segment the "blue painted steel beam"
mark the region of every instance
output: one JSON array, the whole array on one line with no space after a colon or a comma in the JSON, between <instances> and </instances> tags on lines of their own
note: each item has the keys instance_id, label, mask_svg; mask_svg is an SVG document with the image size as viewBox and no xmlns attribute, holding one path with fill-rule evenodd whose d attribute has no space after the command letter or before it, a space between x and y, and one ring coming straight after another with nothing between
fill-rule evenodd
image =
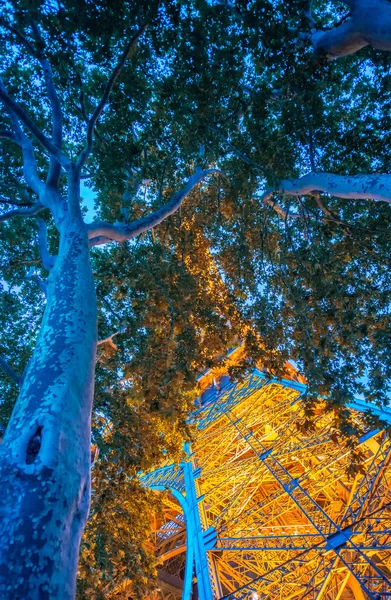
<instances>
[{"instance_id":1,"label":"blue painted steel beam","mask_svg":"<svg viewBox=\"0 0 391 600\"><path fill-rule=\"evenodd\" d=\"M339 559L359 582L363 590L371 600L377 600L377 596L368 587L373 582L381 580L391 589L391 582L386 582L385 576L363 551L380 549L375 540L377 535L368 536L364 543L354 543L355 536L364 532L341 530L297 481L288 472L271 453L270 449L265 448L239 420L231 419L229 415L230 410L250 394L266 385L278 383L299 393L294 404L306 390L306 385L290 380L267 379L263 373L255 369L249 377L246 385L239 388L234 384L227 384L220 390L213 388L203 405L199 403L191 418L192 423L197 418L199 429L204 428L223 415L227 417L282 487L312 524L318 532L313 537L322 537L322 542L308 546L311 536L302 536L294 541L295 536L290 536L293 547L289 544L284 545L284 536L275 536L268 546L266 537L259 536L255 538L217 538L214 530L203 532L200 520L194 480L199 474L194 472L191 460L185 462L180 465L180 473L172 467L166 467L152 474L144 476L145 485L153 489L169 489L177 499L183 509L186 523L187 541L186 566L183 600L190 600L193 576L196 573L200 600L212 600L213 596L206 550L227 551L231 550L247 552L261 550L260 543L264 542L263 550L288 550L299 551L318 550L322 553L333 549ZM358 399L348 406L360 412L371 411L384 421L391 423L391 411L382 410ZM254 583L265 577L261 576L228 597L247 597ZM353 565L343 559L345 551L354 549L358 555L357 565ZM372 570L372 577L363 576L359 569L364 561ZM391 548L391 541L388 545L383 542L380 547L385 550ZM353 516L353 523L349 523L353 528L356 524ZM377 432L368 432L368 438ZM190 458L190 448L186 447L187 452Z\"/></svg>"},{"instance_id":2,"label":"blue painted steel beam","mask_svg":"<svg viewBox=\"0 0 391 600\"><path fill-rule=\"evenodd\" d=\"M209 575L208 565L204 540L204 534L201 524L196 493L193 468L191 459L183 464L185 482L186 496L188 507L188 511L185 516L189 535L186 542L191 545L194 553L195 571L198 589L198 595L201 600L213 600L212 590ZM185 449L190 458L191 452L190 447L187 443ZM185 578L190 576L185 573Z\"/></svg>"}]
</instances>

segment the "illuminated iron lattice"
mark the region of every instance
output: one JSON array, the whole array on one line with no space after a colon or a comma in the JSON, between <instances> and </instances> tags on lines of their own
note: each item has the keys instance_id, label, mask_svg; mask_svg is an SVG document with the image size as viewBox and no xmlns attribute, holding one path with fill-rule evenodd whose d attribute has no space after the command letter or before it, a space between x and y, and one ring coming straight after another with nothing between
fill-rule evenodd
<instances>
[{"instance_id":1,"label":"illuminated iron lattice","mask_svg":"<svg viewBox=\"0 0 391 600\"><path fill-rule=\"evenodd\" d=\"M302 434L300 427L303 417L300 398L306 387L293 380L269 381L256 369L243 383L233 385L226 381L219 390L215 386L204 392L193 415L197 433L192 447L186 447L188 459L179 465L167 464L142 478L144 485L156 490L169 490L165 502L165 521L155 528L155 545L160 564L158 594L165 599L204 600L220 599L321 600L391 600L391 440L384 431L369 431L359 440L365 456L365 472L348 478L349 451L331 428L332 417L319 410L313 431ZM366 405L358 402L353 407L358 420ZM391 414L382 412L382 417L391 423Z\"/></svg>"}]
</instances>

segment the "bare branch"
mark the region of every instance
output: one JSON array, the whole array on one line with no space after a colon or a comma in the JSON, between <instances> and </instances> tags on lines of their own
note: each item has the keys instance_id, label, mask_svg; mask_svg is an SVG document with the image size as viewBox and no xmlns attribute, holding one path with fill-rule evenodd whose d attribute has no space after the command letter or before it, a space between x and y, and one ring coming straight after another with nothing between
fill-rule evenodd
<instances>
[{"instance_id":1,"label":"bare branch","mask_svg":"<svg viewBox=\"0 0 391 600\"><path fill-rule=\"evenodd\" d=\"M9 139L17 143L17 140L15 136L14 132L7 130L0 130L0 138L3 139Z\"/></svg>"},{"instance_id":2,"label":"bare branch","mask_svg":"<svg viewBox=\"0 0 391 600\"><path fill-rule=\"evenodd\" d=\"M31 207L34 203L30 201L22 202L18 202L5 197L0 195L0 204L5 204L18 207Z\"/></svg>"},{"instance_id":3,"label":"bare branch","mask_svg":"<svg viewBox=\"0 0 391 600\"><path fill-rule=\"evenodd\" d=\"M21 128L18 120L15 114L10 110L8 110L12 122L14 127L14 131L4 130L0 131L0 138L10 139L21 147L23 156L23 171L26 182L39 196L43 189L43 184L38 175L34 151L30 140L24 134ZM0 91L6 89L0 77Z\"/></svg>"},{"instance_id":4,"label":"bare branch","mask_svg":"<svg viewBox=\"0 0 391 600\"><path fill-rule=\"evenodd\" d=\"M21 209L23 208L17 208L0 215L0 222L4 222L9 219L16 216L25 217L34 217L45 208L41 203L38 202L29 208Z\"/></svg>"},{"instance_id":5,"label":"bare branch","mask_svg":"<svg viewBox=\"0 0 391 600\"><path fill-rule=\"evenodd\" d=\"M36 273L34 267L31 267L31 268L26 276L27 279L30 279L35 281L40 288L46 298L47 296L47 285L45 281Z\"/></svg>"},{"instance_id":6,"label":"bare branch","mask_svg":"<svg viewBox=\"0 0 391 600\"><path fill-rule=\"evenodd\" d=\"M108 300L103 296L101 298L102 300L113 315L121 322L122 319L121 318L114 310Z\"/></svg>"},{"instance_id":7,"label":"bare branch","mask_svg":"<svg viewBox=\"0 0 391 600\"><path fill-rule=\"evenodd\" d=\"M43 68L49 100L51 104L53 117L52 132L52 140L56 147L61 149L62 143L62 120L63 120L61 107L54 84L51 66L47 59L43 59L41 62ZM58 186L58 184L61 172L61 164L56 157L51 154L49 170L47 178L47 183L50 185Z\"/></svg>"},{"instance_id":8,"label":"bare branch","mask_svg":"<svg viewBox=\"0 0 391 600\"><path fill-rule=\"evenodd\" d=\"M80 102L80 107L76 102L72 100L71 101L76 110L81 114L85 122L89 125L89 117L88 117L85 105L85 96L84 92L82 88L83 83L81 77L77 72L77 75L79 80L80 88L80 94L79 98ZM103 143L108 143L102 137L99 133L96 125L93 132L97 139L98 139Z\"/></svg>"},{"instance_id":9,"label":"bare branch","mask_svg":"<svg viewBox=\"0 0 391 600\"><path fill-rule=\"evenodd\" d=\"M126 331L126 327L122 327L121 329L113 333L109 336L101 340L98 340L97 344L98 346L107 343L115 350L118 350L118 347L114 343L112 338L120 333L124 333Z\"/></svg>"},{"instance_id":10,"label":"bare branch","mask_svg":"<svg viewBox=\"0 0 391 600\"><path fill-rule=\"evenodd\" d=\"M4 85L0 85L0 99L6 108L17 117L33 135L38 142L46 149L48 153L52 156L67 170L72 162L69 159L51 140L47 138L35 123L24 110L21 106L12 99L7 92Z\"/></svg>"},{"instance_id":11,"label":"bare branch","mask_svg":"<svg viewBox=\"0 0 391 600\"><path fill-rule=\"evenodd\" d=\"M341 221L340 221L338 217L324 205L320 198L320 194L319 193L315 193L314 195L318 206L324 214L331 218L330 219L338 224L344 225L345 224Z\"/></svg>"},{"instance_id":12,"label":"bare branch","mask_svg":"<svg viewBox=\"0 0 391 600\"><path fill-rule=\"evenodd\" d=\"M330 60L335 59L352 54L369 45L376 49L391 52L391 4L386 0L344 0L345 4L350 7L350 12L342 18L340 22L330 30L322 31L312 31L311 35L313 47L315 54L323 54Z\"/></svg>"},{"instance_id":13,"label":"bare branch","mask_svg":"<svg viewBox=\"0 0 391 600\"><path fill-rule=\"evenodd\" d=\"M26 47L29 52L33 57L37 58L37 52L36 50L24 35L16 28L9 23L4 19L2 18L0 21L2 25L17 37Z\"/></svg>"},{"instance_id":14,"label":"bare branch","mask_svg":"<svg viewBox=\"0 0 391 600\"><path fill-rule=\"evenodd\" d=\"M138 30L128 43L118 63L114 69L107 83L101 99L88 123L87 132L87 139L85 147L79 156L77 163L79 171L85 163L92 149L93 137L95 126L109 98L111 92L118 78L121 73L126 62L135 48L139 39L143 34L148 26L149 23L144 23Z\"/></svg>"},{"instance_id":15,"label":"bare branch","mask_svg":"<svg viewBox=\"0 0 391 600\"><path fill-rule=\"evenodd\" d=\"M40 47L39 49L33 47L33 46L25 36L16 28L2 19L1 23L23 43L31 55L39 61L43 69L46 87L53 114L53 131L52 140L60 149L62 141L62 113L58 97L54 84L53 75L50 63L44 55L41 49L45 46L45 43L37 25L34 21L31 22L33 33ZM56 165L60 164L56 160Z\"/></svg>"},{"instance_id":16,"label":"bare branch","mask_svg":"<svg viewBox=\"0 0 391 600\"><path fill-rule=\"evenodd\" d=\"M348 19L332 29L325 31L314 31L311 38L315 54L325 54L330 61L356 52L369 44L366 40L364 36L360 33L352 19Z\"/></svg>"},{"instance_id":17,"label":"bare branch","mask_svg":"<svg viewBox=\"0 0 391 600\"><path fill-rule=\"evenodd\" d=\"M89 120L85 105L85 95L82 87L83 83L81 78L79 74L78 73L79 78L80 90L80 97L79 95L80 103L80 108L76 105L78 109L81 113L84 119L87 124L89 123Z\"/></svg>"},{"instance_id":18,"label":"bare branch","mask_svg":"<svg viewBox=\"0 0 391 600\"><path fill-rule=\"evenodd\" d=\"M347 226L348 224L344 223L334 213L324 206L319 196L319 192L323 192L338 198L354 200L364 199L385 202L391 205L391 174L371 175L344 176L327 173L311 173L297 179L282 180L278 188L266 190L261 199L262 203L271 207L284 219L289 218L300 219L301 215L297 213L290 213L282 208L274 199L274 194L278 193L299 198L305 194L314 194L318 206L327 217L323 219L335 222L337 224Z\"/></svg>"},{"instance_id":19,"label":"bare branch","mask_svg":"<svg viewBox=\"0 0 391 600\"><path fill-rule=\"evenodd\" d=\"M253 166L258 170L262 170L260 165L251 159L241 151L234 146L230 141L226 139L222 133L216 128L212 126L208 125L207 128L212 131L216 133L234 153L246 163Z\"/></svg>"},{"instance_id":20,"label":"bare branch","mask_svg":"<svg viewBox=\"0 0 391 600\"><path fill-rule=\"evenodd\" d=\"M0 367L8 376L11 379L18 385L20 385L22 377L18 376L17 374L7 361L0 356Z\"/></svg>"},{"instance_id":21,"label":"bare branch","mask_svg":"<svg viewBox=\"0 0 391 600\"><path fill-rule=\"evenodd\" d=\"M198 169L189 179L183 188L175 194L169 202L156 211L148 215L130 223L122 224L123 223L111 224L103 222L94 223L87 225L90 242L90 247L112 241L123 242L133 238L159 224L172 214L176 212L184 200L195 186L199 184L201 180L211 174L218 173L223 174L217 167L207 170Z\"/></svg>"},{"instance_id":22,"label":"bare branch","mask_svg":"<svg viewBox=\"0 0 391 600\"><path fill-rule=\"evenodd\" d=\"M0 99L2 99L9 113L14 129L14 134L13 139L22 147L23 161L23 171L26 182L39 197L39 202L34 205L29 211L17 212L13 211L3 216L3 220L15 215L26 216L36 215L44 206L51 210L56 222L59 222L61 215L65 208L58 190L50 189L40 180L37 170L37 166L32 143L20 126L19 119L24 123L29 122L42 138L47 141L50 147L54 149L56 155L50 163L53 168L49 168L49 173L47 182L56 185L61 169L58 165L58 160L63 161L64 168L71 167L72 163L60 149L53 145L51 141L47 139L24 111L8 94L3 82L0 77Z\"/></svg>"},{"instance_id":23,"label":"bare branch","mask_svg":"<svg viewBox=\"0 0 391 600\"><path fill-rule=\"evenodd\" d=\"M301 215L297 213L290 213L289 211L285 211L274 199L274 194L277 190L267 190L263 195L261 199L263 205L267 205L271 207L284 219L291 218L300 219Z\"/></svg>"},{"instance_id":24,"label":"bare branch","mask_svg":"<svg viewBox=\"0 0 391 600\"><path fill-rule=\"evenodd\" d=\"M306 7L304 13L306 17L310 27L310 29L313 29L315 26L315 22L312 15L312 0L308 0L306 3Z\"/></svg>"},{"instance_id":25,"label":"bare branch","mask_svg":"<svg viewBox=\"0 0 391 600\"><path fill-rule=\"evenodd\" d=\"M39 197L43 193L44 186L38 175L34 151L31 141L24 133L21 127L17 117L13 110L9 108L7 108L14 130L12 140L16 142L22 149L23 161L23 171L26 182ZM0 94L3 93L8 96L2 79L0 77Z\"/></svg>"},{"instance_id":26,"label":"bare branch","mask_svg":"<svg viewBox=\"0 0 391 600\"><path fill-rule=\"evenodd\" d=\"M21 265L31 264L35 264L36 265L40 263L40 259L38 258L32 258L34 259L30 259L19 261L10 261L8 266L6 270L7 272L14 269L14 267L17 267Z\"/></svg>"},{"instance_id":27,"label":"bare branch","mask_svg":"<svg viewBox=\"0 0 391 600\"><path fill-rule=\"evenodd\" d=\"M40 52L38 58L43 70L48 97L51 105L53 121L52 124L52 141L57 148L61 149L62 143L62 125L63 117L60 103L54 83L52 68L47 58ZM48 172L47 182L49 185L53 185L57 187L61 171L61 163L52 154L50 158L49 174ZM35 36L40 46L45 46L44 42L38 26L35 22L32 22L32 28Z\"/></svg>"},{"instance_id":28,"label":"bare branch","mask_svg":"<svg viewBox=\"0 0 391 600\"><path fill-rule=\"evenodd\" d=\"M315 159L314 146L313 133L312 118L307 107L307 106L304 105L304 111L306 118L308 126L308 136L309 150L310 164L312 172L315 172Z\"/></svg>"},{"instance_id":29,"label":"bare branch","mask_svg":"<svg viewBox=\"0 0 391 600\"><path fill-rule=\"evenodd\" d=\"M38 220L39 232L38 238L39 248L42 260L43 265L47 270L51 270L55 263L55 257L50 254L48 250L47 237L47 228L46 223L43 219L39 218Z\"/></svg>"},{"instance_id":30,"label":"bare branch","mask_svg":"<svg viewBox=\"0 0 391 600\"><path fill-rule=\"evenodd\" d=\"M114 240L107 236L103 235L101 236L94 236L90 238L89 239L89 248L91 248L98 245L102 245L110 242L116 240Z\"/></svg>"},{"instance_id":31,"label":"bare branch","mask_svg":"<svg viewBox=\"0 0 391 600\"><path fill-rule=\"evenodd\" d=\"M292 179L282 180L278 187L274 192L278 192L293 196L299 196L309 194L316 191L320 192L324 192L339 198L356 200L361 199L369 199L377 201L381 201L391 204L391 174L382 174L347 176L319 172L321 173L310 173L298 179ZM263 199L264 203L268 203L273 192L274 191L270 190L265 193Z\"/></svg>"}]
</instances>

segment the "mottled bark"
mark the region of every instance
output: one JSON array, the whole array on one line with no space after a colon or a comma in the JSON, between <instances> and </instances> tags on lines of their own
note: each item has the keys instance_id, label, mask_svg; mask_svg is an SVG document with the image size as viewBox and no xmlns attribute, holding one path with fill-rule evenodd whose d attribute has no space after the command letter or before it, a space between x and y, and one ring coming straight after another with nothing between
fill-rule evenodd
<instances>
[{"instance_id":1,"label":"mottled bark","mask_svg":"<svg viewBox=\"0 0 391 600\"><path fill-rule=\"evenodd\" d=\"M262 200L266 204L273 204L272 197L275 192L282 193L293 196L299 196L309 194L316 191L320 192L324 192L343 199L370 199L387 203L391 203L391 175L384 174L345 176L328 173L311 173L300 178L282 180L277 188L268 190L263 196Z\"/></svg>"},{"instance_id":2,"label":"mottled bark","mask_svg":"<svg viewBox=\"0 0 391 600\"><path fill-rule=\"evenodd\" d=\"M219 171L215 167L205 171L198 169L169 203L147 216L127 224L94 223L87 227L83 222L80 204L80 171L91 153L95 126L108 101L112 89L147 24L143 24L127 44L106 85L102 98L88 123L85 146L75 163L62 150L62 115L60 102L55 89L52 71L43 51L44 41L37 26L33 24L33 31L39 43L35 50L23 34L11 27L43 68L48 98L52 109L52 138L48 138L24 109L11 98L0 78L0 98L12 122L12 130L1 130L0 136L15 142L22 150L25 181L38 197L38 202L23 211L19 208L6 214L3 220L16 216L34 216L44 208L49 209L60 236L60 247L57 257L51 256L47 247L45 224L40 222L39 244L44 265L50 272L47 284L47 303L35 351L22 380L21 391L0 449L0 481L2 485L0 500L0 599L5 600L69 600L74 599L80 540L87 520L90 494L90 450L91 416L97 336L96 300L89 258L89 247L112 240L123 242L157 225L176 211L193 188L208 175ZM46 183L41 180L30 134L51 157ZM61 197L58 185L61 168L67 175L67 197Z\"/></svg>"},{"instance_id":3,"label":"mottled bark","mask_svg":"<svg viewBox=\"0 0 391 600\"><path fill-rule=\"evenodd\" d=\"M354 53L368 45L379 50L391 51L391 3L387 0L352 0L350 17L338 26L328 31L317 31L313 33L312 38L315 53L325 54L330 59L334 59Z\"/></svg>"},{"instance_id":4,"label":"mottled bark","mask_svg":"<svg viewBox=\"0 0 391 600\"><path fill-rule=\"evenodd\" d=\"M87 234L84 224L78 219L66 219L62 224L59 254L49 276L47 303L36 348L25 375L20 394L0 449L0 480L2 484L0 499L0 597L4 600L66 600L74 598L80 539L87 521L90 493L90 439L97 329L95 292L89 259Z\"/></svg>"},{"instance_id":5,"label":"mottled bark","mask_svg":"<svg viewBox=\"0 0 391 600\"><path fill-rule=\"evenodd\" d=\"M120 235L126 239L159 223L176 211L192 189L206 176L219 170L197 171L167 205L155 213L129 224L125 231L117 225L93 224L87 227L83 222L80 206L79 172L73 164L68 172L68 198L65 205L59 193L46 186L41 202L50 207L60 234L60 247L57 257L51 257L46 246L46 231L42 222L40 229L40 247L50 272L47 284L47 303L35 351L24 376L20 394L0 449L0 480L3 490L0 499L0 599L7 600L70 600L74 598L80 540L87 520L90 495L90 437L97 336L96 298L89 258L89 236L99 233Z\"/></svg>"}]
</instances>

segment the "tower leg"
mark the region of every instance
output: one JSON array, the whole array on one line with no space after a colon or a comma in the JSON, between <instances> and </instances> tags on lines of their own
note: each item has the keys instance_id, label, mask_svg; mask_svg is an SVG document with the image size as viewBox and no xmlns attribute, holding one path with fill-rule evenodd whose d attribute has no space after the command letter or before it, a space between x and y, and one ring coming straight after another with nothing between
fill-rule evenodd
<instances>
[{"instance_id":1,"label":"tower leg","mask_svg":"<svg viewBox=\"0 0 391 600\"><path fill-rule=\"evenodd\" d=\"M212 590L210 580L202 527L199 514L192 462L188 461L183 464L185 482L186 498L188 505L188 514L186 515L188 536L187 541L187 554L194 553L195 573L197 580L199 600L213 600ZM187 559L186 566L186 579L190 572L189 563ZM189 446L186 444L186 450L189 456L190 452ZM185 587L187 589L188 582L186 580ZM185 595L182 600L186 600Z\"/></svg>"}]
</instances>

